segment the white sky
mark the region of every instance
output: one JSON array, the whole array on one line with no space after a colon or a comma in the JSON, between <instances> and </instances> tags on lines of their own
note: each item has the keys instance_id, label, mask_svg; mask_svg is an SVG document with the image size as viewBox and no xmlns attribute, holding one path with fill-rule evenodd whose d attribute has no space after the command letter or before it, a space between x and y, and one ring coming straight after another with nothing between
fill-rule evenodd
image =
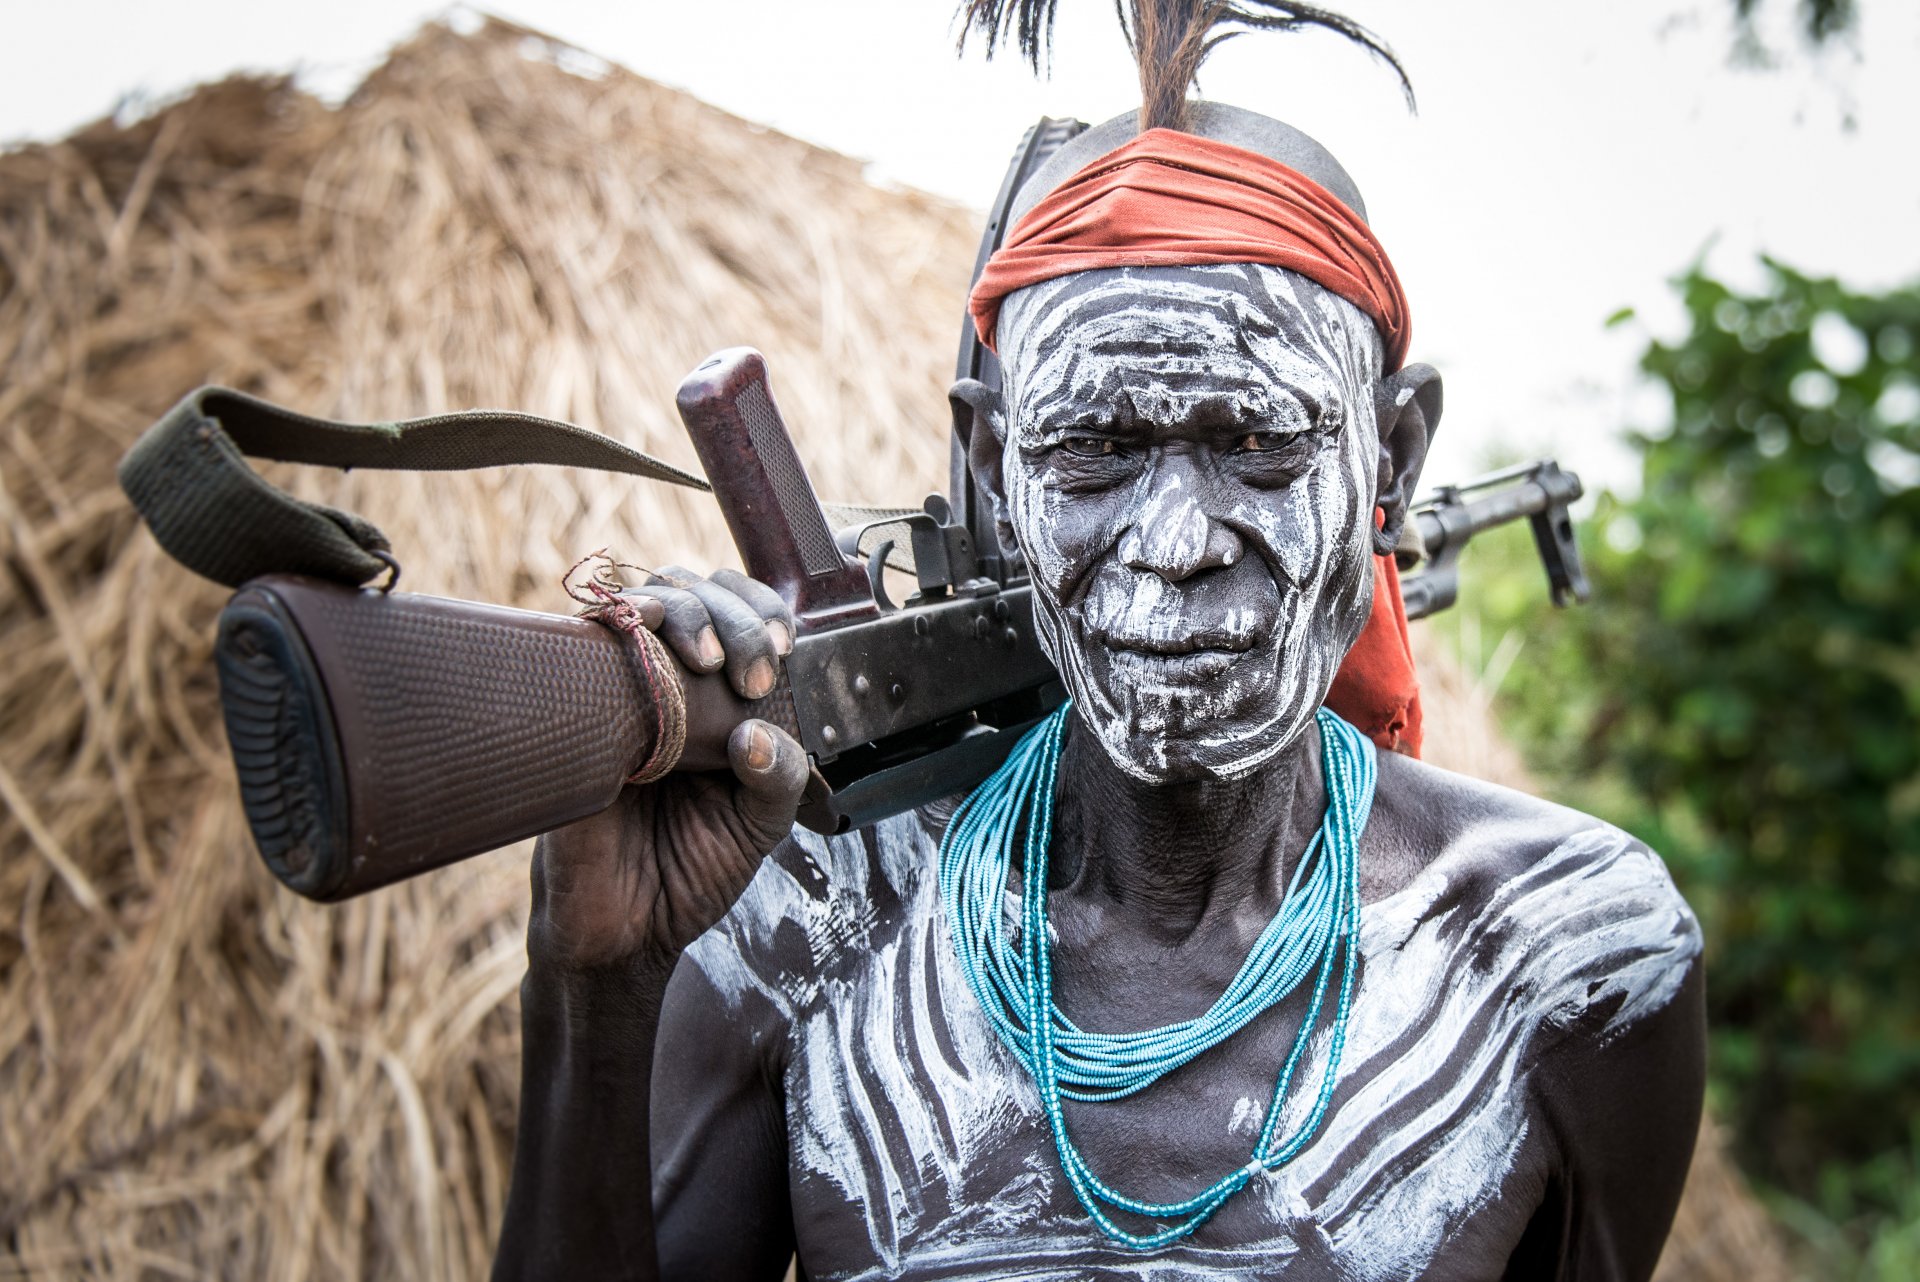
<instances>
[{"instance_id":1,"label":"white sky","mask_svg":"<svg viewBox=\"0 0 1920 1282\"><path fill-rule=\"evenodd\" d=\"M1791 30L1794 0L1763 0L1764 34L1779 57L1771 71L1734 66L1729 0L1352 0L1342 8L1380 32L1403 57L1420 97L1420 115L1408 116L1390 74L1332 35L1246 36L1223 49L1202 80L1207 95L1285 119L1325 142L1355 177L1413 301L1414 355L1447 375L1448 410L1429 480L1459 479L1495 454L1554 452L1593 482L1631 482L1634 468L1614 429L1664 417L1634 376L1633 359L1648 332L1676 334L1680 316L1664 280L1705 249L1716 269L1751 282L1758 251L1871 288L1920 277L1920 7L1909 0L1867 0L1853 36L1818 56L1803 50ZM1134 105L1134 77L1107 0L1063 0L1053 79L1036 83L1020 62L953 58L952 0L564 0L505 2L493 9L759 122L873 162L871 174L984 207L1023 128L1043 113L1098 121ZM237 69L302 70L309 84L337 96L440 5L398 0L337 0L321 5L255 0L0 0L0 139L51 138L112 109L124 96L161 97ZM1644 322L1605 333L1606 316L1634 305Z\"/></svg>"}]
</instances>

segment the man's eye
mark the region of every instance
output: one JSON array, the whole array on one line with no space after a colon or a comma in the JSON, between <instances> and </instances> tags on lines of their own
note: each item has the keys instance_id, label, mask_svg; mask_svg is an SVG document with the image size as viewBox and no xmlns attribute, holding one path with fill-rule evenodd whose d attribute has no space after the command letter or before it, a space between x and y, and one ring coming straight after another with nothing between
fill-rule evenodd
<instances>
[{"instance_id":1,"label":"man's eye","mask_svg":"<svg viewBox=\"0 0 1920 1282\"><path fill-rule=\"evenodd\" d=\"M1061 445L1068 453L1081 457L1100 457L1111 456L1117 452L1115 444L1112 440L1098 437L1076 436L1062 438Z\"/></svg>"},{"instance_id":2,"label":"man's eye","mask_svg":"<svg viewBox=\"0 0 1920 1282\"><path fill-rule=\"evenodd\" d=\"M1237 439L1234 448L1238 452L1267 452L1280 449L1288 443L1289 438L1288 434L1277 432L1251 432Z\"/></svg>"}]
</instances>

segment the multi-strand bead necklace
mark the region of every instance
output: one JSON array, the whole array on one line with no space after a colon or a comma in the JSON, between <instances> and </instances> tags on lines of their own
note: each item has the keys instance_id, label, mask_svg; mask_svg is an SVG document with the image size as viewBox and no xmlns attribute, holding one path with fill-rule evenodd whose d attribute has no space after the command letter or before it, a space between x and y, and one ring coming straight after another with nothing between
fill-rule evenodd
<instances>
[{"instance_id":1,"label":"multi-strand bead necklace","mask_svg":"<svg viewBox=\"0 0 1920 1282\"><path fill-rule=\"evenodd\" d=\"M1372 805L1376 775L1373 743L1324 708L1318 714L1327 801L1325 816L1294 871L1280 909L1254 944L1239 972L1211 1008L1197 1018L1134 1033L1091 1033L1076 1026L1054 1003L1047 917L1047 866L1052 827L1054 785L1069 702L1028 733L999 770L962 802L941 845L941 887L963 971L999 1037L1036 1082L1064 1173L1083 1207L1107 1234L1130 1247L1149 1250L1190 1234L1257 1173L1279 1168L1304 1148L1326 1113L1338 1074L1351 1004L1360 913L1357 848ZM1100 1102L1131 1096L1225 1040L1300 987L1312 976L1312 998L1284 1063L1249 1162L1185 1201L1156 1204L1120 1194L1091 1171L1067 1132L1061 1100ZM1277 1136L1286 1095L1320 1018L1336 961L1344 956L1323 1077L1309 1114L1290 1137ZM1003 907L1015 846L1022 839L1023 888L1017 944L1008 944ZM1134 1233L1116 1223L1105 1207L1172 1223L1154 1232Z\"/></svg>"}]
</instances>

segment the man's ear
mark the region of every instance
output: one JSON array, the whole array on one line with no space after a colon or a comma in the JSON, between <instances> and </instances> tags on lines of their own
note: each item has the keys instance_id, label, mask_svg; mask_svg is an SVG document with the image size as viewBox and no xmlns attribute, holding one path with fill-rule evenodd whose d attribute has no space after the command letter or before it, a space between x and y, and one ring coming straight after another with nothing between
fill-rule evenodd
<instances>
[{"instance_id":1,"label":"man's ear","mask_svg":"<svg viewBox=\"0 0 1920 1282\"><path fill-rule=\"evenodd\" d=\"M1398 543L1431 442L1440 420L1443 400L1441 375L1427 364L1412 364L1380 381L1376 395L1376 415L1380 440L1376 500L1385 520L1373 536L1376 555L1391 555Z\"/></svg>"},{"instance_id":2,"label":"man's ear","mask_svg":"<svg viewBox=\"0 0 1920 1282\"><path fill-rule=\"evenodd\" d=\"M955 429L966 446L969 469L976 484L991 504L998 537L1005 550L1018 549L1011 525L1003 466L1006 425L1001 393L970 377L956 382L949 393Z\"/></svg>"}]
</instances>

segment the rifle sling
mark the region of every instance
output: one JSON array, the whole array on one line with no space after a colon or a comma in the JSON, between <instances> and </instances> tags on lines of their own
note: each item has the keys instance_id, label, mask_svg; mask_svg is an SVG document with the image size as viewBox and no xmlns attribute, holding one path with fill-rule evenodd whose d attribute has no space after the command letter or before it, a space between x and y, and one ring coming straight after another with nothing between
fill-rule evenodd
<instances>
[{"instance_id":1,"label":"rifle sling","mask_svg":"<svg viewBox=\"0 0 1920 1282\"><path fill-rule=\"evenodd\" d=\"M119 482L161 546L188 569L232 588L266 573L297 573L357 586L396 568L386 536L354 513L300 500L269 483L246 464L245 457L346 468L434 471L539 463L623 473L708 491L704 480L597 433L563 422L512 411L473 410L395 422L351 424L307 416L231 389L209 386L190 393L137 441L118 467Z\"/></svg>"}]
</instances>

